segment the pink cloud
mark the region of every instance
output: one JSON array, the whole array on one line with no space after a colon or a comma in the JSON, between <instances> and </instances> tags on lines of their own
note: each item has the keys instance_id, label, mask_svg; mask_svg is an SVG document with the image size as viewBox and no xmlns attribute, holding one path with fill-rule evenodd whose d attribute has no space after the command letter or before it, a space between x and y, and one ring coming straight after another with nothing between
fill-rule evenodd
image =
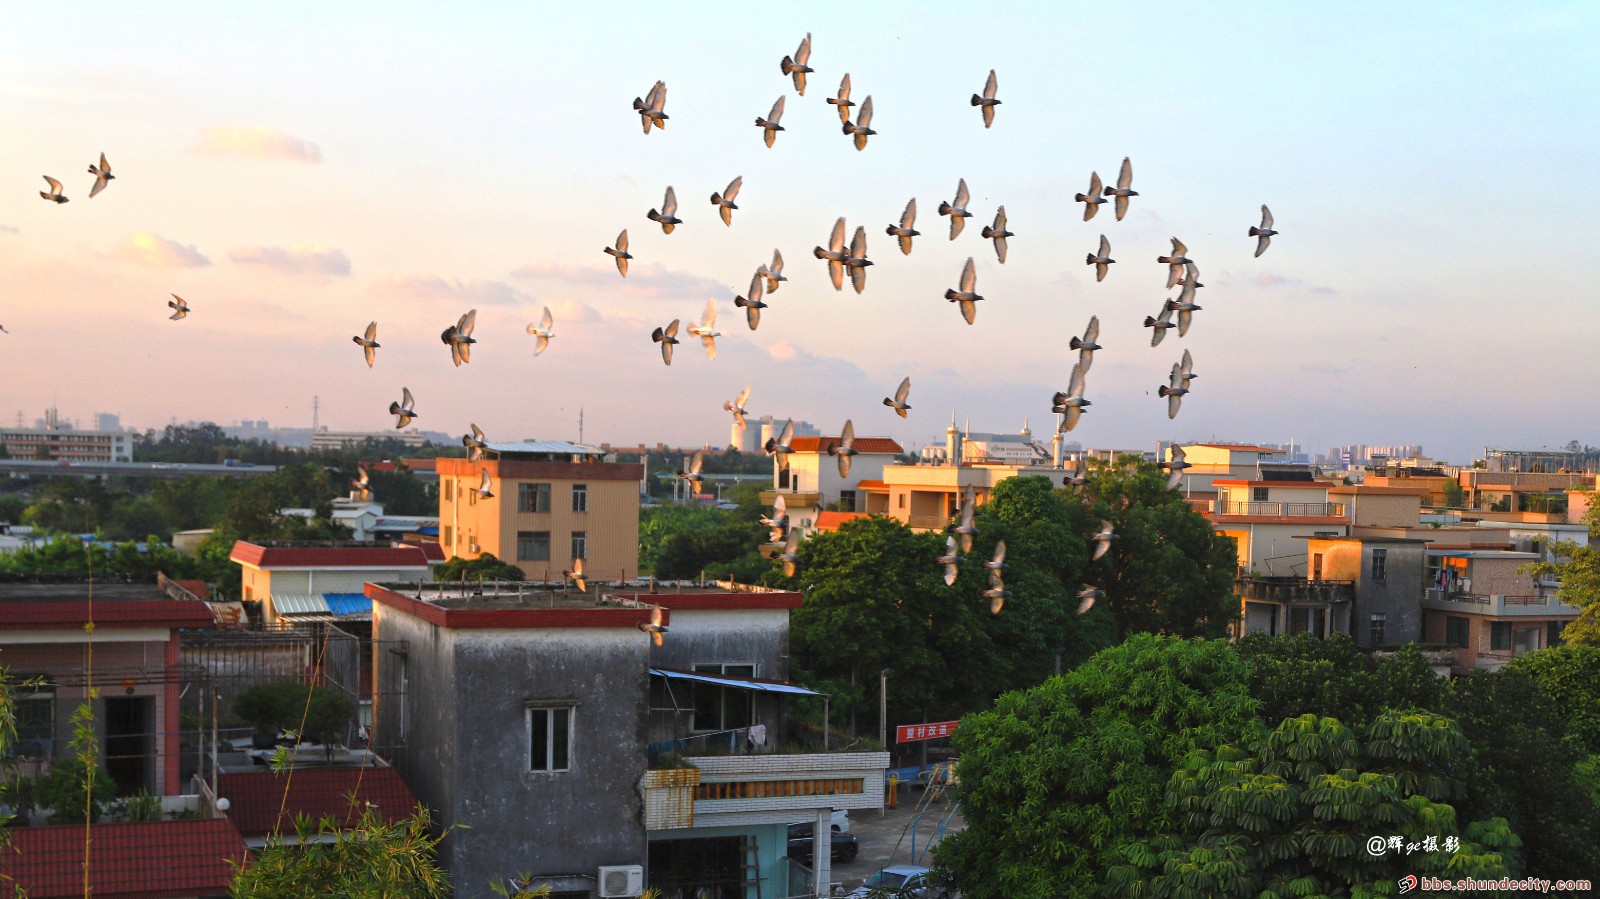
<instances>
[{"instance_id":1,"label":"pink cloud","mask_svg":"<svg viewBox=\"0 0 1600 899\"><path fill-rule=\"evenodd\" d=\"M450 300L497 305L532 304L532 298L506 282L475 279L464 282L457 278L446 279L430 274L394 275L374 284L373 289L380 293L403 298L425 300Z\"/></svg>"},{"instance_id":2,"label":"pink cloud","mask_svg":"<svg viewBox=\"0 0 1600 899\"><path fill-rule=\"evenodd\" d=\"M284 159L311 164L321 163L323 159L321 151L317 145L279 130L263 126L211 126L202 129L200 140L193 151L205 154Z\"/></svg>"},{"instance_id":3,"label":"pink cloud","mask_svg":"<svg viewBox=\"0 0 1600 899\"><path fill-rule=\"evenodd\" d=\"M712 296L725 296L737 292L720 281L692 273L670 270L660 263L633 264L626 278L619 275L614 266L557 265L545 263L522 266L510 273L515 278L543 282L558 282L571 285L602 288L648 299L702 299Z\"/></svg>"},{"instance_id":4,"label":"pink cloud","mask_svg":"<svg viewBox=\"0 0 1600 899\"><path fill-rule=\"evenodd\" d=\"M112 249L111 256L121 261L158 268L188 268L209 266L212 262L194 246L178 243L148 232L134 232Z\"/></svg>"},{"instance_id":5,"label":"pink cloud","mask_svg":"<svg viewBox=\"0 0 1600 899\"><path fill-rule=\"evenodd\" d=\"M351 272L350 261L340 249L328 247L299 247L285 248L273 246L244 246L232 249L229 256L234 263L244 265L259 265L289 274L324 276L348 276Z\"/></svg>"}]
</instances>

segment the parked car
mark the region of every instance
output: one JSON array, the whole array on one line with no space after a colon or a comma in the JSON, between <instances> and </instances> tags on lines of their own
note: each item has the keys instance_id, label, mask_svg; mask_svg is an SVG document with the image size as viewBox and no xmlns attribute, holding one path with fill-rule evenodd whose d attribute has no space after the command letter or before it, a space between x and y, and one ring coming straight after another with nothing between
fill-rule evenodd
<instances>
[{"instance_id":1,"label":"parked car","mask_svg":"<svg viewBox=\"0 0 1600 899\"><path fill-rule=\"evenodd\" d=\"M918 899L949 899L948 890L931 886L928 882L929 869L923 866L909 865L897 865L884 868L867 878L862 884L849 894L848 899L862 899L874 890L881 890L891 896L912 896Z\"/></svg>"},{"instance_id":2,"label":"parked car","mask_svg":"<svg viewBox=\"0 0 1600 899\"><path fill-rule=\"evenodd\" d=\"M789 857L804 864L810 864L813 858L814 846L814 824L808 822L788 825L788 846L787 853ZM830 859L834 862L852 862L859 854L859 843L854 835L830 829Z\"/></svg>"}]
</instances>

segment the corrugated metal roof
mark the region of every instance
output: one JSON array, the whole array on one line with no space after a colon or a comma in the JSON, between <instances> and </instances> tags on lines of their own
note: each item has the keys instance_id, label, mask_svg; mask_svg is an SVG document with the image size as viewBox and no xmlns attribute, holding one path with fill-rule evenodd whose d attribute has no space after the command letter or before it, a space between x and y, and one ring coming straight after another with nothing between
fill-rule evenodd
<instances>
[{"instance_id":1,"label":"corrugated metal roof","mask_svg":"<svg viewBox=\"0 0 1600 899\"><path fill-rule=\"evenodd\" d=\"M662 669L650 668L649 673L656 676L709 683L732 688L758 691L819 696L824 694L795 685L727 676L716 676Z\"/></svg>"},{"instance_id":2,"label":"corrugated metal roof","mask_svg":"<svg viewBox=\"0 0 1600 899\"><path fill-rule=\"evenodd\" d=\"M504 443L486 443L488 450L498 453L537 453L567 455L604 455L604 451L596 447L561 441L530 440Z\"/></svg>"},{"instance_id":3,"label":"corrugated metal roof","mask_svg":"<svg viewBox=\"0 0 1600 899\"><path fill-rule=\"evenodd\" d=\"M275 594L271 596L272 607L278 615L286 616L293 615L330 615L332 611L322 595L318 594L309 595L295 594Z\"/></svg>"},{"instance_id":4,"label":"corrugated metal roof","mask_svg":"<svg viewBox=\"0 0 1600 899\"><path fill-rule=\"evenodd\" d=\"M362 593L329 593L322 596L331 612L336 615L348 615L365 613L370 614L372 610L372 601Z\"/></svg>"}]
</instances>

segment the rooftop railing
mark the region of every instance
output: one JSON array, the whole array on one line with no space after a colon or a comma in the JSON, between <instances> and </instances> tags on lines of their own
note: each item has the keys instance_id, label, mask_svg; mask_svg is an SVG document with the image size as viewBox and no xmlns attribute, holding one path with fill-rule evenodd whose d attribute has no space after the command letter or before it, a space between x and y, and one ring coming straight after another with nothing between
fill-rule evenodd
<instances>
[{"instance_id":1,"label":"rooftop railing","mask_svg":"<svg viewBox=\"0 0 1600 899\"><path fill-rule=\"evenodd\" d=\"M1212 505L1216 515L1284 517L1343 517L1345 513L1345 505L1341 503L1324 502L1319 503L1253 502L1227 501L1218 500Z\"/></svg>"}]
</instances>

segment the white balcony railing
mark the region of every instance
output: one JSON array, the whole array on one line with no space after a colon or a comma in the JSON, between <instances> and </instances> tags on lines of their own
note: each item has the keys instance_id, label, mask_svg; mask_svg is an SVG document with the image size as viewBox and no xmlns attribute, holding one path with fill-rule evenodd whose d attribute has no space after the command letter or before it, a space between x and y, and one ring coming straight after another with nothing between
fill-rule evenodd
<instances>
[{"instance_id":1,"label":"white balcony railing","mask_svg":"<svg viewBox=\"0 0 1600 899\"><path fill-rule=\"evenodd\" d=\"M1318 503L1253 502L1225 501L1219 500L1214 503L1214 510L1216 515L1282 517L1343 517L1345 513L1345 504L1328 502Z\"/></svg>"}]
</instances>

